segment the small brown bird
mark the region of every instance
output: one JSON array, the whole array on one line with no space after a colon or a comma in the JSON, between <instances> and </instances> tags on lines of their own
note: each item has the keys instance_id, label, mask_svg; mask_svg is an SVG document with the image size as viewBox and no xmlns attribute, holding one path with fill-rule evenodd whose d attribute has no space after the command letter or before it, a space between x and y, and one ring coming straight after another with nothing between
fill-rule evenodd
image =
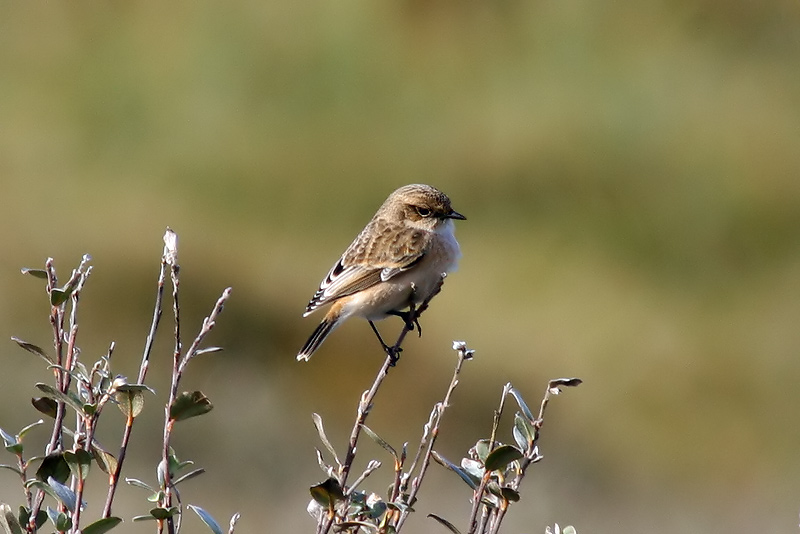
<instances>
[{"instance_id":1,"label":"small brown bird","mask_svg":"<svg viewBox=\"0 0 800 534\"><path fill-rule=\"evenodd\" d=\"M406 316L402 310L423 302L437 291L443 275L454 270L461 255L459 246L454 236L453 219L466 220L464 216L452 209L450 199L436 188L421 184L413 184L399 188L388 197L371 220L330 270L307 306L304 317L326 304L332 304L324 318L297 355L297 360L308 360L332 331L348 317L355 316L366 318L370 323L393 315Z\"/></svg>"}]
</instances>

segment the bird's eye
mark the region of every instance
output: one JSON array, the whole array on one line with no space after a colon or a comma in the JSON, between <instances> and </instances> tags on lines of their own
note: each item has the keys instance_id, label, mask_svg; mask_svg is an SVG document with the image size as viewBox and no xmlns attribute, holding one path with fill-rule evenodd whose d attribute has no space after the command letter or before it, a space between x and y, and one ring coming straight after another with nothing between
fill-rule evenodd
<instances>
[{"instance_id":1,"label":"bird's eye","mask_svg":"<svg viewBox=\"0 0 800 534\"><path fill-rule=\"evenodd\" d=\"M431 214L431 210L427 208L423 207L416 207L416 210L418 214L422 217L429 217Z\"/></svg>"}]
</instances>

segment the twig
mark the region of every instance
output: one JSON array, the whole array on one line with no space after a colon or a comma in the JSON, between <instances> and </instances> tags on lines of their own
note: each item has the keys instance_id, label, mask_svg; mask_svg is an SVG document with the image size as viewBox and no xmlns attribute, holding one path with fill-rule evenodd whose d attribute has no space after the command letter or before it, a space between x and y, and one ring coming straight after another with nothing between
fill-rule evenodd
<instances>
[{"instance_id":1,"label":"twig","mask_svg":"<svg viewBox=\"0 0 800 534\"><path fill-rule=\"evenodd\" d=\"M165 255L166 261L170 266L170 276L172 284L173 310L175 324L174 333L174 348L172 378L168 401L165 407L165 420L161 463L159 468L161 472L163 497L159 505L166 509L170 509L173 505L173 498L177 496L172 484L170 469L170 445L172 431L176 420L172 418L170 411L177 397L180 381L187 365L196 355L200 353L199 346L214 327L217 319L232 291L230 287L226 288L222 293L209 316L204 319L201 329L185 353L182 353L182 348L180 324L179 287L179 267L177 263L177 235L168 228L165 238ZM168 533L173 534L179 529L180 511L178 517L178 525L176 526L175 516L171 515L164 521L159 521L159 532L163 532L163 525L165 521ZM180 500L178 496L178 506L180 507Z\"/></svg>"},{"instance_id":2,"label":"twig","mask_svg":"<svg viewBox=\"0 0 800 534\"><path fill-rule=\"evenodd\" d=\"M529 451L520 461L520 472L518 476L512 483L512 489L518 490L522 480L526 473L527 467L532 463L538 461L541 457L538 453L538 444L541 427L543 426L545 410L552 396L560 393L559 386L564 386L573 387L582 383L581 379L573 378L568 379L554 379L549 381L547 388L540 404L540 408L536 419L533 423L534 433L531 445Z\"/></svg>"},{"instance_id":3,"label":"twig","mask_svg":"<svg viewBox=\"0 0 800 534\"><path fill-rule=\"evenodd\" d=\"M170 408L176 399L180 376L180 364L182 348L180 330L179 281L179 266L177 262L177 236L169 227L164 237L165 245L165 256L170 267L170 278L172 286L174 333L173 367L171 384L168 401L165 406L162 458L159 468L161 472L163 498L159 504L167 510L172 507L173 497L169 464L171 434L174 422L170 415ZM171 514L166 520L167 529L169 534L175 534L175 522ZM163 532L164 521L158 520L159 532Z\"/></svg>"},{"instance_id":4,"label":"twig","mask_svg":"<svg viewBox=\"0 0 800 534\"><path fill-rule=\"evenodd\" d=\"M55 365L53 369L56 387L61 393L66 393L70 382L69 370L72 366L75 347L74 343L77 332L76 315L75 307L77 303L77 298L73 293L70 335L68 342L67 361L64 360L64 342L65 338L64 323L67 300L52 305L53 291L57 289L58 282L53 258L48 258L45 264L45 268L47 280L46 290L51 302L50 321L53 331L54 347L56 355ZM63 447L63 426L66 413L66 407L63 401L58 400L51 438L46 448L45 454L50 454ZM74 270L65 287L79 290L90 269L84 270L91 257L84 255L78 269ZM36 531L36 518L44 501L44 492L39 488L35 496L26 530L31 533Z\"/></svg>"},{"instance_id":5,"label":"twig","mask_svg":"<svg viewBox=\"0 0 800 534\"><path fill-rule=\"evenodd\" d=\"M474 351L467 348L465 342L454 342L453 347L458 353L458 357L451 381L443 400L434 407L428 424L430 428L427 443L424 435L420 443L420 446L405 479L405 483L400 494L407 488L407 483L417 466L421 451L425 451L422 457L422 462L418 476L413 479L411 490L408 495L407 504L413 507L423 479L430 464L433 452L433 448L439 431L444 412L450 405L450 398L459 382L458 378L465 361L473 358ZM395 526L397 532L401 529L411 510L406 508L401 513Z\"/></svg>"},{"instance_id":6,"label":"twig","mask_svg":"<svg viewBox=\"0 0 800 534\"><path fill-rule=\"evenodd\" d=\"M73 369L77 360L76 351L79 352L75 344L78 332L77 311L81 291L85 282L91 271L91 267L83 268L90 258L85 254L78 270L77 285L71 295L70 332L67 354L66 372L62 372L64 377L62 391L67 392L70 385L70 373ZM94 426L86 420L90 417L83 418L81 414L77 414L77 423L75 435L75 449L79 447L78 440L81 433L81 425L86 433L86 449L90 451L94 432ZM84 477L74 477L76 500L76 505L72 514L72 524L76 526L80 525L81 503L84 490ZM73 272L73 279L77 274ZM88 388L91 392L91 383Z\"/></svg>"},{"instance_id":7,"label":"twig","mask_svg":"<svg viewBox=\"0 0 800 534\"><path fill-rule=\"evenodd\" d=\"M469 534L473 534L477 531L478 521L477 517L481 507L483 495L485 492L486 488L491 476L491 471L487 471L482 478L479 486L475 491L473 497L473 502L469 520L469 528L467 532Z\"/></svg>"},{"instance_id":8,"label":"twig","mask_svg":"<svg viewBox=\"0 0 800 534\"><path fill-rule=\"evenodd\" d=\"M347 451L339 473L338 480L343 490L347 492L346 484L356 453L356 447L362 428L373 405L373 401L390 368L395 366L398 360L402 344L407 335L414 327L422 313L427 309L431 299L439 293L445 278L446 274L442 272L442 276L433 292L421 303L419 307L411 306L401 331L394 345L387 350L387 356L371 387L363 393L359 402L356 419L350 435ZM317 534L326 534L330 530L336 515L329 513L319 518Z\"/></svg>"},{"instance_id":9,"label":"twig","mask_svg":"<svg viewBox=\"0 0 800 534\"><path fill-rule=\"evenodd\" d=\"M402 343L409 332L413 329L413 325L427 308L431 299L439 292L444 281L444 274L435 290L419 307L411 306L407 319L394 345L390 348L386 359L370 389L363 394L359 404L356 421L351 432L348 448L339 477L340 486L344 487L355 456L356 446L361 430L372 407L372 402L375 397L380 386L387 375L390 368L396 364Z\"/></svg>"},{"instance_id":10,"label":"twig","mask_svg":"<svg viewBox=\"0 0 800 534\"><path fill-rule=\"evenodd\" d=\"M152 320L145 344L137 380L137 384L144 384L149 364L150 355L152 350L156 333L162 313L162 304L167 262L169 255L168 247L166 245L162 257L157 285L157 291ZM117 460L117 467L109 478L109 486L106 500L102 515L103 519L111 516L112 503L118 486L135 418L130 412L126 419L126 424Z\"/></svg>"}]
</instances>

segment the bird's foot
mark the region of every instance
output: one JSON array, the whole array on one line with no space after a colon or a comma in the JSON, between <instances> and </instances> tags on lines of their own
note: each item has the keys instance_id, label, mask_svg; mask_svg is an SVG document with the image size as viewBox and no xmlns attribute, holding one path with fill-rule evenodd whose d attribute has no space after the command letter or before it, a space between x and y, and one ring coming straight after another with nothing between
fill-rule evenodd
<instances>
[{"instance_id":1,"label":"bird's foot","mask_svg":"<svg viewBox=\"0 0 800 534\"><path fill-rule=\"evenodd\" d=\"M385 348L387 355L390 359L389 363L389 367L394 367L399 360L403 348L396 346L392 347L387 347Z\"/></svg>"},{"instance_id":2,"label":"bird's foot","mask_svg":"<svg viewBox=\"0 0 800 534\"><path fill-rule=\"evenodd\" d=\"M417 330L419 336L421 337L422 333L422 329L419 320L419 314L417 314L415 309L413 305L409 311L393 311L387 312L391 315L399 316L405 323L405 328L410 331Z\"/></svg>"}]
</instances>

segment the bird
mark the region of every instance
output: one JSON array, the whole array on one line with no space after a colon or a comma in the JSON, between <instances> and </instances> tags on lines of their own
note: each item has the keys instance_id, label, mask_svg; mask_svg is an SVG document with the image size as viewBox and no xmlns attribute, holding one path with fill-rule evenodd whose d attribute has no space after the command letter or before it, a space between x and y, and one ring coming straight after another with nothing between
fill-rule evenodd
<instances>
[{"instance_id":1,"label":"bird","mask_svg":"<svg viewBox=\"0 0 800 534\"><path fill-rule=\"evenodd\" d=\"M454 236L454 220L466 220L466 217L453 209L449 197L437 188L422 184L411 184L399 188L390 194L369 222L331 268L306 307L303 317L307 317L319 308L328 305L328 311L297 355L297 361L307 361L333 330L350 317L361 317L367 320L386 351L392 356L391 349L383 342L373 322L392 316L402 316L410 330L419 325L409 311L419 304L427 301L440 290L444 276L455 269L461 256L460 247Z\"/></svg>"}]
</instances>

